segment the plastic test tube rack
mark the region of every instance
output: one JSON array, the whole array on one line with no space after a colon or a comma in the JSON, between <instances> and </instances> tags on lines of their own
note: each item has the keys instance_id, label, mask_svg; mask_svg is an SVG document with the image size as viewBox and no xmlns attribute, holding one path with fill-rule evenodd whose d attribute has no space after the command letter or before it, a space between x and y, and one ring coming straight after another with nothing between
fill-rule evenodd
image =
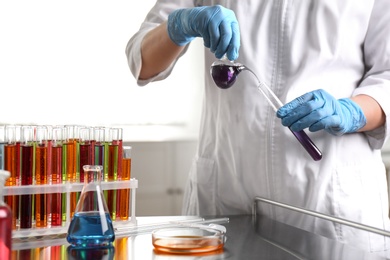
<instances>
[{"instance_id":1,"label":"plastic test tube rack","mask_svg":"<svg viewBox=\"0 0 390 260\"><path fill-rule=\"evenodd\" d=\"M17 229L12 231L12 238L22 238L38 236L53 235L57 235L67 233L70 222L70 192L79 192L82 190L84 183L75 183L67 182L62 184L42 185L14 186L6 186L3 193L5 196L10 195L25 195L59 193L66 193L66 206L67 210L66 221L61 227L36 228L26 229ZM131 189L131 198L129 208L131 210L130 215L130 220L126 221L121 220L113 221L113 226L127 224L136 225L135 208L135 192L138 187L138 180L131 178L133 179L122 181L117 181L101 182L101 186L102 190L110 190Z\"/></svg>"}]
</instances>

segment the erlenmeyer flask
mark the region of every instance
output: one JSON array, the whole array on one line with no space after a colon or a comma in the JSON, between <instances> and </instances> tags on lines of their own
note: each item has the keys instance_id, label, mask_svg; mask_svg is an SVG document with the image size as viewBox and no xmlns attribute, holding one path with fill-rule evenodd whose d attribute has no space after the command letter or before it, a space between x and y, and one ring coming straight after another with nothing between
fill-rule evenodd
<instances>
[{"instance_id":1,"label":"erlenmeyer flask","mask_svg":"<svg viewBox=\"0 0 390 260\"><path fill-rule=\"evenodd\" d=\"M99 165L84 165L83 167L85 175L84 178L84 186L81 194L68 230L67 241L74 246L87 248L88 247L105 247L110 246L115 239L114 230L106 202L100 185L101 179L101 172L103 167Z\"/></svg>"}]
</instances>

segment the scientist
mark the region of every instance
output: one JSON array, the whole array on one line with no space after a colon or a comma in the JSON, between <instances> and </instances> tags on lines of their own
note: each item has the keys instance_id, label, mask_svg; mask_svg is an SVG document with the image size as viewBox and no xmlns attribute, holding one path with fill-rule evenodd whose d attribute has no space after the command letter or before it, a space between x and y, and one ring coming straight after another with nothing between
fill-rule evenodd
<instances>
[{"instance_id":1,"label":"scientist","mask_svg":"<svg viewBox=\"0 0 390 260\"><path fill-rule=\"evenodd\" d=\"M390 22L389 1L381 0L310 1L216 0L181 1L159 0L150 11L138 31L128 42L126 53L130 69L140 86L166 78L191 41L196 37L203 37L205 49L205 91L197 154L190 172L183 209L184 214L211 215L250 214L254 197L259 196L383 229L390 230L388 198L385 169L381 156L381 149L389 134L389 125L385 123L390 112ZM389 238L268 205L261 205L260 212L279 221L370 251L386 255L390 249ZM210 65L225 54L231 59L246 65L267 84L286 105L275 112L256 89L256 79L249 72L242 72L234 86L228 89L218 89L209 74ZM314 161L289 131L288 127L295 131L304 129L323 154L322 160Z\"/></svg>"}]
</instances>

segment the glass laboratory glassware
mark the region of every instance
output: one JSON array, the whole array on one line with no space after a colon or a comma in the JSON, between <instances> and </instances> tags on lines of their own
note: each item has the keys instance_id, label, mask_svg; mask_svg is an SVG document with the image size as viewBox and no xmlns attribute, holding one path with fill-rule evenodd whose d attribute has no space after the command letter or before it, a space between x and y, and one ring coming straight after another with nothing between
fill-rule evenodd
<instances>
[{"instance_id":1,"label":"glass laboratory glassware","mask_svg":"<svg viewBox=\"0 0 390 260\"><path fill-rule=\"evenodd\" d=\"M99 165L86 165L83 166L85 174L84 185L78 202L76 208L75 213L71 221L68 231L67 240L72 246L84 248L109 247L115 239L114 231L111 218L104 197L100 184L101 180L101 172L103 167Z\"/></svg>"},{"instance_id":2,"label":"glass laboratory glassware","mask_svg":"<svg viewBox=\"0 0 390 260\"><path fill-rule=\"evenodd\" d=\"M3 192L6 179L11 175L8 171L0 170L0 259L6 260L11 259L11 255L12 249L11 245L12 243L12 215L10 207L4 202L2 192Z\"/></svg>"},{"instance_id":3,"label":"glass laboratory glassware","mask_svg":"<svg viewBox=\"0 0 390 260\"><path fill-rule=\"evenodd\" d=\"M6 144L5 139L5 125L0 125L0 170L3 170L4 168L4 145Z\"/></svg>"},{"instance_id":4,"label":"glass laboratory glassware","mask_svg":"<svg viewBox=\"0 0 390 260\"><path fill-rule=\"evenodd\" d=\"M62 176L63 172L62 170L63 162L62 158L63 154L63 127L52 127L52 135L51 168L51 184L62 184ZM54 193L50 195L51 206L50 209L51 222L51 226L62 226L62 193Z\"/></svg>"},{"instance_id":5,"label":"glass laboratory glassware","mask_svg":"<svg viewBox=\"0 0 390 260\"><path fill-rule=\"evenodd\" d=\"M33 173L34 143L33 144L34 129L30 126L23 126L21 132L21 148L20 146L21 154L21 185L33 185ZM19 214L20 222L20 228L32 228L32 221L33 217L32 214L33 195L30 194L20 195L20 216Z\"/></svg>"},{"instance_id":6,"label":"glass laboratory glassware","mask_svg":"<svg viewBox=\"0 0 390 260\"><path fill-rule=\"evenodd\" d=\"M254 72L244 65L233 61L229 61L225 56L220 60L216 61L212 64L210 69L210 73L215 83L219 88L224 89L230 88L235 82L239 73L245 70L250 72L254 75L258 82L258 86L257 87L258 91L262 93L275 112L280 108L283 104L268 86L262 81L261 82ZM305 132L306 131L302 130L297 132L290 130L297 139L312 158L313 160L317 161L322 159L322 152L318 149L314 143Z\"/></svg>"},{"instance_id":7,"label":"glass laboratory glassware","mask_svg":"<svg viewBox=\"0 0 390 260\"><path fill-rule=\"evenodd\" d=\"M49 180L48 175L47 166L48 156L47 133L47 128L44 126L36 126L35 147L35 183L38 185L47 185ZM47 206L47 194L35 194L35 223L36 227L47 227L48 223L48 219L47 214L48 213Z\"/></svg>"},{"instance_id":8,"label":"glass laboratory glassware","mask_svg":"<svg viewBox=\"0 0 390 260\"><path fill-rule=\"evenodd\" d=\"M118 134L115 128L110 128L109 131L109 141L108 162L108 171L107 180L110 181L116 181L118 178L118 167L119 147L118 138L117 134ZM108 208L111 215L112 220L116 220L117 212L117 190L107 190L106 192L106 196Z\"/></svg>"},{"instance_id":9,"label":"glass laboratory glassware","mask_svg":"<svg viewBox=\"0 0 390 260\"><path fill-rule=\"evenodd\" d=\"M112 144L117 145L118 149L117 154L117 167L116 176L113 178L116 180L121 180L122 176L122 168L123 148L123 129L121 128L110 128L112 140ZM121 193L117 191L113 191L116 192L116 200L113 202L116 202L116 217L120 219L120 203L121 199L120 197ZM115 220L114 217L113 220Z\"/></svg>"},{"instance_id":10,"label":"glass laboratory glassware","mask_svg":"<svg viewBox=\"0 0 390 260\"><path fill-rule=\"evenodd\" d=\"M64 128L64 133L65 141L63 145L64 160L66 179L66 181L71 182L78 182L77 173L78 164L77 166L79 137L78 134L79 127L74 125L66 125ZM73 217L75 209L77 202L77 198L78 192L70 192L70 217Z\"/></svg>"},{"instance_id":11,"label":"glass laboratory glassware","mask_svg":"<svg viewBox=\"0 0 390 260\"><path fill-rule=\"evenodd\" d=\"M130 189L122 189L119 191L120 197L119 195L120 199L118 199L119 203L119 211L118 209L120 219L123 220L128 220L129 216L129 209L130 193ZM131 178L131 153L132 147L130 146L123 146L122 170L122 175L121 180L130 180Z\"/></svg>"},{"instance_id":12,"label":"glass laboratory glassware","mask_svg":"<svg viewBox=\"0 0 390 260\"><path fill-rule=\"evenodd\" d=\"M6 181L5 186L17 186L17 176L16 176L18 164L17 157L16 131L16 125L5 125L5 141L6 143L4 147L4 170L8 171L10 175ZM16 229L17 218L16 220L17 213L17 195L11 195L9 196L5 196L4 199L5 203L11 208L12 214L12 229Z\"/></svg>"},{"instance_id":13,"label":"glass laboratory glassware","mask_svg":"<svg viewBox=\"0 0 390 260\"><path fill-rule=\"evenodd\" d=\"M64 145L64 152L66 163L66 180L70 182L76 182L77 180L77 151L78 135L77 130L78 130L75 126L71 125L67 125L64 129L64 137L65 141L63 147Z\"/></svg>"},{"instance_id":14,"label":"glass laboratory glassware","mask_svg":"<svg viewBox=\"0 0 390 260\"><path fill-rule=\"evenodd\" d=\"M97 127L93 129L94 133L95 134L93 134L95 142L94 147L94 159L93 163L96 165L104 165L105 151L105 129L101 127ZM104 175L102 175L102 179L104 179Z\"/></svg>"},{"instance_id":15,"label":"glass laboratory glassware","mask_svg":"<svg viewBox=\"0 0 390 260\"><path fill-rule=\"evenodd\" d=\"M84 182L84 178L85 176L83 168L84 165L91 165L93 164L92 159L92 148L91 135L91 131L89 127L85 127L80 129L79 136L79 162L80 176L79 178L80 182Z\"/></svg>"}]
</instances>

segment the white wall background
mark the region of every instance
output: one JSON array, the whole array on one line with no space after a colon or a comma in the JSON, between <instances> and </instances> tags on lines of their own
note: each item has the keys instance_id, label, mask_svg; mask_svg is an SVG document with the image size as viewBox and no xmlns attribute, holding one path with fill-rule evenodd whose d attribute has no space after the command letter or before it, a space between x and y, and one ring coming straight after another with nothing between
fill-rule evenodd
<instances>
[{"instance_id":1,"label":"white wall background","mask_svg":"<svg viewBox=\"0 0 390 260\"><path fill-rule=\"evenodd\" d=\"M183 126L192 133L197 131L203 83L203 58L200 54L203 50L201 41L195 41L187 54L178 63L172 75L164 81L139 88L127 65L125 47L129 39L138 29L155 0L134 1L130 0L69 0L65 1L53 0L0 1L0 75L1 103L0 123L29 124L54 124L115 125L136 125L163 124Z\"/></svg>"}]
</instances>

